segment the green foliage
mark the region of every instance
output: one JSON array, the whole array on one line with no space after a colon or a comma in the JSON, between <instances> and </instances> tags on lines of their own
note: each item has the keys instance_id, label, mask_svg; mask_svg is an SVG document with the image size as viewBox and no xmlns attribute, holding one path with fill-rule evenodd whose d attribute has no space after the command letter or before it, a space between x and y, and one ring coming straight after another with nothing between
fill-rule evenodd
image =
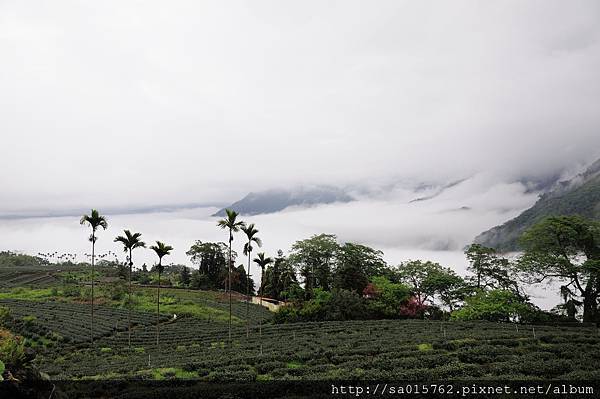
<instances>
[{"instance_id":1,"label":"green foliage","mask_svg":"<svg viewBox=\"0 0 600 399\"><path fill-rule=\"evenodd\" d=\"M336 289L330 292L318 288L313 291L313 297L309 300L282 307L275 315L274 320L277 323L308 321L337 320L355 320L367 317L367 312L364 302L361 297L352 291Z\"/></svg>"},{"instance_id":2,"label":"green foliage","mask_svg":"<svg viewBox=\"0 0 600 399\"><path fill-rule=\"evenodd\" d=\"M81 289L78 285L72 284L66 284L62 286L61 294L66 297L70 297L77 298L81 296Z\"/></svg>"},{"instance_id":3,"label":"green foliage","mask_svg":"<svg viewBox=\"0 0 600 399\"><path fill-rule=\"evenodd\" d=\"M315 288L321 288L325 290L330 290L332 285L333 275L333 268L336 257L340 248L335 235L327 234L313 235L308 239L297 241L292 245L291 253L288 259L295 270L298 270L304 281L305 288L309 293Z\"/></svg>"},{"instance_id":4,"label":"green foliage","mask_svg":"<svg viewBox=\"0 0 600 399\"><path fill-rule=\"evenodd\" d=\"M9 370L15 369L21 367L25 361L25 341L22 337L14 335L7 330L0 328L0 359Z\"/></svg>"},{"instance_id":5,"label":"green foliage","mask_svg":"<svg viewBox=\"0 0 600 399\"><path fill-rule=\"evenodd\" d=\"M22 267L41 266L48 265L48 262L40 257L23 254L19 254L14 252L8 251L0 251L0 268Z\"/></svg>"},{"instance_id":6,"label":"green foliage","mask_svg":"<svg viewBox=\"0 0 600 399\"><path fill-rule=\"evenodd\" d=\"M409 299L410 295L410 288L403 284L391 282L388 278L381 276L377 277L373 277L371 281L376 293L373 297L367 300L367 308L374 318L398 318L401 305Z\"/></svg>"},{"instance_id":7,"label":"green foliage","mask_svg":"<svg viewBox=\"0 0 600 399\"><path fill-rule=\"evenodd\" d=\"M227 276L227 253L228 249L226 244L221 242L217 243L209 242L196 241L186 253L190 258L191 261L198 269L192 273L192 277L190 283L192 288L207 289L218 289L224 287ZM234 259L238 256L232 250L232 258Z\"/></svg>"},{"instance_id":8,"label":"green foliage","mask_svg":"<svg viewBox=\"0 0 600 399\"><path fill-rule=\"evenodd\" d=\"M467 270L474 274L467 279L470 286L475 289L499 289L512 291L516 295L526 300L527 298L518 285L519 276L518 271L509 260L501 256L494 249L485 247L479 244L473 244L464 252L470 264Z\"/></svg>"},{"instance_id":9,"label":"green foliage","mask_svg":"<svg viewBox=\"0 0 600 399\"><path fill-rule=\"evenodd\" d=\"M188 268L184 266L181 270L180 275L180 285L184 287L186 287L190 285L191 279L191 274L189 268Z\"/></svg>"},{"instance_id":10,"label":"green foliage","mask_svg":"<svg viewBox=\"0 0 600 399\"><path fill-rule=\"evenodd\" d=\"M104 290L108 297L113 300L120 301L127 295L128 289L127 284L123 281L118 281L113 283L105 285Z\"/></svg>"},{"instance_id":11,"label":"green foliage","mask_svg":"<svg viewBox=\"0 0 600 399\"><path fill-rule=\"evenodd\" d=\"M523 236L521 241L525 251L518 264L521 271L530 278L530 282L539 282L550 279L557 278L567 282L560 289L565 302L581 296L583 304L583 320L587 322L600 321L600 314L597 300L600 295L600 222L591 221L578 216L549 217L529 229Z\"/></svg>"},{"instance_id":12,"label":"green foliage","mask_svg":"<svg viewBox=\"0 0 600 399\"><path fill-rule=\"evenodd\" d=\"M334 287L340 289L350 290L361 294L369 282L369 277L380 275L385 267L388 267L382 257L382 252L363 245L350 243L346 243L338 249L337 259L334 277Z\"/></svg>"},{"instance_id":13,"label":"green foliage","mask_svg":"<svg viewBox=\"0 0 600 399\"><path fill-rule=\"evenodd\" d=\"M432 344L428 343L423 343L418 345L418 350L424 352L428 351L433 350L433 348Z\"/></svg>"},{"instance_id":14,"label":"green foliage","mask_svg":"<svg viewBox=\"0 0 600 399\"><path fill-rule=\"evenodd\" d=\"M441 303L451 309L455 307L464 297L465 291L465 284L464 280L449 268L444 268L436 262L416 260L402 263L398 268L397 273L401 281L409 287L412 294L420 304L424 304L428 302L434 305L437 298Z\"/></svg>"},{"instance_id":15,"label":"green foliage","mask_svg":"<svg viewBox=\"0 0 600 399\"><path fill-rule=\"evenodd\" d=\"M512 292L504 290L492 290L488 291L480 291L475 295L465 299L465 305L460 309L453 312L451 316L453 320L477 320L500 321L511 321L524 319L535 310L532 305L525 303Z\"/></svg>"},{"instance_id":16,"label":"green foliage","mask_svg":"<svg viewBox=\"0 0 600 399\"><path fill-rule=\"evenodd\" d=\"M11 312L9 307L4 306L0 306L0 327L4 326L8 325L7 324L11 319Z\"/></svg>"},{"instance_id":17,"label":"green foliage","mask_svg":"<svg viewBox=\"0 0 600 399\"><path fill-rule=\"evenodd\" d=\"M304 291L299 285L295 271L289 260L283 256L283 252L280 250L273 263L266 268L263 288L264 296L280 300L297 300L304 297Z\"/></svg>"}]
</instances>

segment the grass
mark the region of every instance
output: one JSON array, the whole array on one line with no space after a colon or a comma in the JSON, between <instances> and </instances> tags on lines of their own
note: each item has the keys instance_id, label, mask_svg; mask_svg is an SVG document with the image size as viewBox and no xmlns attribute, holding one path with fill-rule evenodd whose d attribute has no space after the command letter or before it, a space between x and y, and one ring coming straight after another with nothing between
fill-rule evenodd
<instances>
[{"instance_id":1,"label":"grass","mask_svg":"<svg viewBox=\"0 0 600 399\"><path fill-rule=\"evenodd\" d=\"M302 367L302 365L300 362L296 361L292 361L287 363L286 362L286 367L290 369L298 369Z\"/></svg>"},{"instance_id":2,"label":"grass","mask_svg":"<svg viewBox=\"0 0 600 399\"><path fill-rule=\"evenodd\" d=\"M186 291L176 292L180 290L166 290L164 297L161 289L161 313L175 314L180 315L186 314L208 320L223 322L227 322L229 318L228 312L218 309L213 308L205 304L192 300L193 296ZM156 312L156 294L155 289L149 288L137 288L132 299L134 309L153 312ZM232 319L234 323L241 323L243 320L233 315Z\"/></svg>"},{"instance_id":3,"label":"grass","mask_svg":"<svg viewBox=\"0 0 600 399\"><path fill-rule=\"evenodd\" d=\"M428 343L423 343L418 345L418 350L421 351L429 351L433 349L433 348L432 344Z\"/></svg>"},{"instance_id":4,"label":"grass","mask_svg":"<svg viewBox=\"0 0 600 399\"><path fill-rule=\"evenodd\" d=\"M229 318L228 311L211 307L209 301L217 303L218 294L212 292L190 291L171 289L163 289L161 293L161 313L183 315L185 314L217 322L228 322ZM32 288L18 287L0 293L0 299L8 299L32 301L39 301L56 300L64 302L79 303L86 298L82 296L64 296L62 289L52 288ZM156 312L156 289L147 287L135 287L132 299L133 310L138 310L152 312ZM126 307L127 294L123 300L111 300L107 291L100 286L96 298L97 302L116 307ZM241 318L233 316L232 321L237 324L245 322Z\"/></svg>"},{"instance_id":5,"label":"grass","mask_svg":"<svg viewBox=\"0 0 600 399\"><path fill-rule=\"evenodd\" d=\"M19 287L20 288L14 288L8 291L4 292L0 292L0 299L8 299L29 300L36 301L48 299L53 297L52 288L47 288L35 289Z\"/></svg>"}]
</instances>

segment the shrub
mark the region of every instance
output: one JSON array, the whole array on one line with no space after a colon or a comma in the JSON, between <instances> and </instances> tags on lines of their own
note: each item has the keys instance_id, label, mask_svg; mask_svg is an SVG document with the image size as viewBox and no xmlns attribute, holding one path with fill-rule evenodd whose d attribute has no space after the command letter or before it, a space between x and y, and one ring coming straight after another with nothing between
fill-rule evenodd
<instances>
[{"instance_id":1,"label":"shrub","mask_svg":"<svg viewBox=\"0 0 600 399\"><path fill-rule=\"evenodd\" d=\"M73 284L65 284L62 288L62 295L68 297L75 297L77 298L81 296L81 290L77 285Z\"/></svg>"},{"instance_id":2,"label":"shrub","mask_svg":"<svg viewBox=\"0 0 600 399\"><path fill-rule=\"evenodd\" d=\"M11 313L10 308L4 306L0 306L0 326L6 326L9 322L11 319Z\"/></svg>"},{"instance_id":3,"label":"shrub","mask_svg":"<svg viewBox=\"0 0 600 399\"><path fill-rule=\"evenodd\" d=\"M0 329L0 359L3 361L6 368L13 371L23 365L26 358L25 353L25 341L22 337L14 335L10 332L8 330Z\"/></svg>"},{"instance_id":4,"label":"shrub","mask_svg":"<svg viewBox=\"0 0 600 399\"><path fill-rule=\"evenodd\" d=\"M452 320L477 320L500 321L508 321L520 319L524 319L533 312L533 306L524 302L510 291L502 290L492 290L490 291L479 291L476 295L466 298L464 307L453 312L451 316Z\"/></svg>"}]
</instances>

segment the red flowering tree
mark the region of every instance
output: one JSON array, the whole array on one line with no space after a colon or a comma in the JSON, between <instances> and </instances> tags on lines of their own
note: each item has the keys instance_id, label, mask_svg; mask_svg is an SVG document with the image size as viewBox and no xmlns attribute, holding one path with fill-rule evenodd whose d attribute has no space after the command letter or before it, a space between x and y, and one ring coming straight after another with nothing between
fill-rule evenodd
<instances>
[{"instance_id":1,"label":"red flowering tree","mask_svg":"<svg viewBox=\"0 0 600 399\"><path fill-rule=\"evenodd\" d=\"M373 299L378 297L380 293L380 290L372 283L368 283L366 287L364 288L363 293L363 297L369 299Z\"/></svg>"},{"instance_id":2,"label":"red flowering tree","mask_svg":"<svg viewBox=\"0 0 600 399\"><path fill-rule=\"evenodd\" d=\"M428 307L427 305L420 301L417 297L414 296L410 298L406 302L401 305L400 310L400 315L405 317L412 318L423 318L424 314Z\"/></svg>"}]
</instances>

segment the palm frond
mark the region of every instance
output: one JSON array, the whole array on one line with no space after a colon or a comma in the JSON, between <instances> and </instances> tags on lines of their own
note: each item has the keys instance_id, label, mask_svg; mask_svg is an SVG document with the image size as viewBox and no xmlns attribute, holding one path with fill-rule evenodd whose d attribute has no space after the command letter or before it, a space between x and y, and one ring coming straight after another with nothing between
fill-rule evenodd
<instances>
[{"instance_id":1,"label":"palm frond","mask_svg":"<svg viewBox=\"0 0 600 399\"><path fill-rule=\"evenodd\" d=\"M257 264L262 268L266 267L269 264L273 263L273 259L269 257L266 257L265 252L261 252L257 254L257 257L253 259L253 262Z\"/></svg>"},{"instance_id":2,"label":"palm frond","mask_svg":"<svg viewBox=\"0 0 600 399\"><path fill-rule=\"evenodd\" d=\"M145 247L145 243L139 239L143 235L140 233L132 233L128 230L124 230L125 236L117 236L114 240L114 242L121 242L124 247L124 251L126 252L135 248L141 247Z\"/></svg>"},{"instance_id":3,"label":"palm frond","mask_svg":"<svg viewBox=\"0 0 600 399\"><path fill-rule=\"evenodd\" d=\"M88 224L94 230L99 227L101 227L105 230L107 229L108 225L107 219L103 215L102 217L96 209L92 209L89 215L83 215L80 220L80 225Z\"/></svg>"},{"instance_id":4,"label":"palm frond","mask_svg":"<svg viewBox=\"0 0 600 399\"><path fill-rule=\"evenodd\" d=\"M157 241L156 240L156 245L151 246L150 249L154 251L160 259L165 256L170 255L170 253L173 249L173 247L165 244L163 242Z\"/></svg>"}]
</instances>

